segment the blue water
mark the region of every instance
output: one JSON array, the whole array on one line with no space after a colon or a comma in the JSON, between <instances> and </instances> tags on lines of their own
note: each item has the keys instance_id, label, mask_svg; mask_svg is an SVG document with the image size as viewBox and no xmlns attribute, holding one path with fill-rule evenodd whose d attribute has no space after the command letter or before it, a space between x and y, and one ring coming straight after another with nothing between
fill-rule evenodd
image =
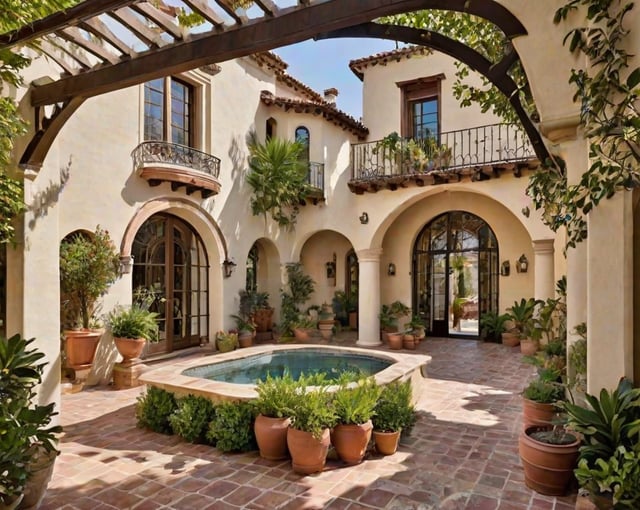
<instances>
[{"instance_id":1,"label":"blue water","mask_svg":"<svg viewBox=\"0 0 640 510\"><path fill-rule=\"evenodd\" d=\"M306 375L320 373L326 374L327 379L335 379L342 373L347 371L356 372L364 377L372 375L390 366L393 361L362 354L305 349L257 354L246 358L190 368L183 371L182 375L232 383L249 384L264 380L270 375L274 377L282 377L286 370L294 379L298 379L302 373Z\"/></svg>"}]
</instances>

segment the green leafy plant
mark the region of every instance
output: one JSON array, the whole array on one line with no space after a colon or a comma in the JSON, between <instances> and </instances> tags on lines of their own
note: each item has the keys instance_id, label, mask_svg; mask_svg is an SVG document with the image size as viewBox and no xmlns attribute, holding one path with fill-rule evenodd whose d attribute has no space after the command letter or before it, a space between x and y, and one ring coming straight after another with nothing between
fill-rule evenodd
<instances>
[{"instance_id":1,"label":"green leafy plant","mask_svg":"<svg viewBox=\"0 0 640 510\"><path fill-rule=\"evenodd\" d=\"M388 305L382 304L378 317L380 321L380 325L383 330L397 330L398 318L411 314L411 309L399 300L398 300Z\"/></svg>"},{"instance_id":2,"label":"green leafy plant","mask_svg":"<svg viewBox=\"0 0 640 510\"><path fill-rule=\"evenodd\" d=\"M222 452L247 451L257 450L253 424L255 415L255 411L251 403L247 402L224 402L215 406L215 416L211 421L206 435L206 439L213 444Z\"/></svg>"},{"instance_id":3,"label":"green leafy plant","mask_svg":"<svg viewBox=\"0 0 640 510\"><path fill-rule=\"evenodd\" d=\"M552 404L564 399L565 393L564 386L560 383L537 378L531 381L527 387L523 391L522 395L529 400L541 403L548 403Z\"/></svg>"},{"instance_id":4,"label":"green leafy plant","mask_svg":"<svg viewBox=\"0 0 640 510\"><path fill-rule=\"evenodd\" d=\"M531 321L532 321L537 308L541 301L533 298L522 298L519 302L515 301L513 305L507 309L509 319L512 323L512 331L522 334L529 330L531 327Z\"/></svg>"},{"instance_id":5,"label":"green leafy plant","mask_svg":"<svg viewBox=\"0 0 640 510\"><path fill-rule=\"evenodd\" d=\"M287 370L281 377L273 377L268 374L266 380L257 382L256 389L258 397L253 401L256 411L266 417L277 418L285 418L290 416L296 401L299 396L296 391L297 385Z\"/></svg>"},{"instance_id":6,"label":"green leafy plant","mask_svg":"<svg viewBox=\"0 0 640 510\"><path fill-rule=\"evenodd\" d=\"M373 378L369 378L360 381L355 385L343 385L333 394L333 404L337 418L339 424L363 424L372 418L375 413L375 409L381 390Z\"/></svg>"},{"instance_id":7,"label":"green leafy plant","mask_svg":"<svg viewBox=\"0 0 640 510\"><path fill-rule=\"evenodd\" d=\"M280 226L293 231L296 222L300 203L311 193L311 188L307 181L307 165L299 158L304 146L299 143L289 141L274 137L269 138L263 143L259 142L254 132L249 138L248 145L250 154L249 163L249 168L246 179L253 192L250 203L253 215L263 215L266 223L268 214Z\"/></svg>"},{"instance_id":8,"label":"green leafy plant","mask_svg":"<svg viewBox=\"0 0 640 510\"><path fill-rule=\"evenodd\" d=\"M543 443L553 445L568 445L577 442L577 436L567 430L563 424L552 424L554 425L536 427L537 430L527 433L531 438Z\"/></svg>"},{"instance_id":9,"label":"green leafy plant","mask_svg":"<svg viewBox=\"0 0 640 510\"><path fill-rule=\"evenodd\" d=\"M164 434L172 434L173 430L170 421L170 417L175 411L177 407L176 399L173 394L167 391L150 385L145 392L137 398L136 407L136 414L137 426L141 428L149 428L150 430Z\"/></svg>"},{"instance_id":10,"label":"green leafy plant","mask_svg":"<svg viewBox=\"0 0 640 510\"><path fill-rule=\"evenodd\" d=\"M36 339L24 339L19 334L6 339L0 337L0 414L0 503L8 505L17 496L23 493L27 480L30 475L30 461L36 454L39 448L57 454L57 434L62 431L62 427L49 425L56 414L54 410L55 404L41 405L33 404L36 394L36 388L42 381L43 370L46 363L40 363L45 354L30 346Z\"/></svg>"},{"instance_id":11,"label":"green leafy plant","mask_svg":"<svg viewBox=\"0 0 640 510\"><path fill-rule=\"evenodd\" d=\"M66 303L63 310L71 323L63 324L65 326L89 328L91 320L95 313L97 300L103 295L119 276L119 255L107 231L97 226L94 234L76 233L63 239L60 246L60 283L62 298Z\"/></svg>"},{"instance_id":12,"label":"green leafy plant","mask_svg":"<svg viewBox=\"0 0 640 510\"><path fill-rule=\"evenodd\" d=\"M215 416L215 411L213 403L209 399L199 396L190 395L177 399L177 408L169 417L169 421L173 432L189 442L194 443L205 443L209 424Z\"/></svg>"},{"instance_id":13,"label":"green leafy plant","mask_svg":"<svg viewBox=\"0 0 640 510\"><path fill-rule=\"evenodd\" d=\"M313 293L315 282L311 277L304 273L301 263L289 263L286 265L287 275L287 289L282 291L281 296L281 318L280 329L284 335L290 336L292 333L292 324L298 321L300 318L302 306L307 302Z\"/></svg>"},{"instance_id":14,"label":"green leafy plant","mask_svg":"<svg viewBox=\"0 0 640 510\"><path fill-rule=\"evenodd\" d=\"M293 428L310 433L317 439L321 437L324 430L335 425L337 420L336 412L331 404L331 394L327 391L326 387L318 387L310 388L306 377L301 376L297 383L296 391L299 397L296 401L291 418Z\"/></svg>"},{"instance_id":15,"label":"green leafy plant","mask_svg":"<svg viewBox=\"0 0 640 510\"><path fill-rule=\"evenodd\" d=\"M579 323L574 329L575 333L581 337L572 343L569 349L568 359L571 370L568 382L569 387L583 393L586 392L587 360L587 331L585 323Z\"/></svg>"},{"instance_id":16,"label":"green leafy plant","mask_svg":"<svg viewBox=\"0 0 640 510\"><path fill-rule=\"evenodd\" d=\"M372 419L374 430L385 432L393 432L400 431L404 429L408 431L412 428L415 422L415 409L412 403L412 393L411 382L408 380L403 382L395 381L382 387L380 395L376 403Z\"/></svg>"},{"instance_id":17,"label":"green leafy plant","mask_svg":"<svg viewBox=\"0 0 640 510\"><path fill-rule=\"evenodd\" d=\"M148 341L153 342L158 341L158 325L156 320L158 314L150 311L139 304L135 303L128 307L120 306L115 307L105 318L105 323L112 333L113 337L134 339L143 338Z\"/></svg>"},{"instance_id":18,"label":"green leafy plant","mask_svg":"<svg viewBox=\"0 0 640 510\"><path fill-rule=\"evenodd\" d=\"M509 314L499 314L495 311L489 310L481 315L480 320L481 336L486 339L493 342L501 342L501 333L505 331L505 324L509 319Z\"/></svg>"},{"instance_id":19,"label":"green leafy plant","mask_svg":"<svg viewBox=\"0 0 640 510\"><path fill-rule=\"evenodd\" d=\"M425 327L422 318L418 315L413 315L410 321L404 324L405 329L410 330L414 330L418 329L423 328Z\"/></svg>"},{"instance_id":20,"label":"green leafy plant","mask_svg":"<svg viewBox=\"0 0 640 510\"><path fill-rule=\"evenodd\" d=\"M246 318L236 314L232 314L230 317L234 319L237 328L239 332L252 332L256 330L256 326L250 317Z\"/></svg>"},{"instance_id":21,"label":"green leafy plant","mask_svg":"<svg viewBox=\"0 0 640 510\"><path fill-rule=\"evenodd\" d=\"M224 331L218 331L215 336L216 348L221 352L229 352L239 347L238 334L236 333L228 333Z\"/></svg>"}]
</instances>

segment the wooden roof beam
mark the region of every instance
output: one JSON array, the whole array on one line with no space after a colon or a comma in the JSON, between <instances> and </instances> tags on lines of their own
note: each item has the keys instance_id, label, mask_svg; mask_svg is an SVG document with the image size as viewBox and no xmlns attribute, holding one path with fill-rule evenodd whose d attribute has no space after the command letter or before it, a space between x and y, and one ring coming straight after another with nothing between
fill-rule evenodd
<instances>
[{"instance_id":1,"label":"wooden roof beam","mask_svg":"<svg viewBox=\"0 0 640 510\"><path fill-rule=\"evenodd\" d=\"M145 2L140 3L134 3L129 7L134 10L155 24L170 35L177 40L183 40L188 33L185 29L177 25L176 19L165 13L157 9L150 4Z\"/></svg>"},{"instance_id":2,"label":"wooden roof beam","mask_svg":"<svg viewBox=\"0 0 640 510\"><path fill-rule=\"evenodd\" d=\"M255 0L255 2L263 11L267 16L272 17L278 13L279 9L275 3L271 0Z\"/></svg>"},{"instance_id":3,"label":"wooden roof beam","mask_svg":"<svg viewBox=\"0 0 640 510\"><path fill-rule=\"evenodd\" d=\"M188 6L195 12L199 14L207 21L217 28L223 27L224 23L222 19L212 10L206 1L200 0L182 0L184 4Z\"/></svg>"},{"instance_id":4,"label":"wooden roof beam","mask_svg":"<svg viewBox=\"0 0 640 510\"><path fill-rule=\"evenodd\" d=\"M84 70L91 69L94 65L84 53L78 48L69 44L65 44L65 40L63 39L50 36L42 39L52 45L50 46L67 55L77 63Z\"/></svg>"},{"instance_id":5,"label":"wooden roof beam","mask_svg":"<svg viewBox=\"0 0 640 510\"><path fill-rule=\"evenodd\" d=\"M79 26L92 33L98 37L103 39L124 54L133 57L137 54L135 51L123 41L119 38L108 28L106 24L97 17L81 22Z\"/></svg>"},{"instance_id":6,"label":"wooden roof beam","mask_svg":"<svg viewBox=\"0 0 640 510\"><path fill-rule=\"evenodd\" d=\"M58 47L51 44L46 40L42 40L40 44L40 48L42 52L64 70L64 72L70 75L78 74L79 70L80 69L72 67L66 59L64 55L61 55L61 49Z\"/></svg>"},{"instance_id":7,"label":"wooden roof beam","mask_svg":"<svg viewBox=\"0 0 640 510\"><path fill-rule=\"evenodd\" d=\"M215 0L216 4L217 4L230 16L231 16L238 25L244 25L249 21L246 12L243 8L235 8L226 0Z\"/></svg>"},{"instance_id":8,"label":"wooden roof beam","mask_svg":"<svg viewBox=\"0 0 640 510\"><path fill-rule=\"evenodd\" d=\"M115 64L120 61L120 58L101 45L89 39L87 39L77 27L68 27L57 32L56 35L82 48L104 62L108 62L111 64Z\"/></svg>"},{"instance_id":9,"label":"wooden roof beam","mask_svg":"<svg viewBox=\"0 0 640 510\"><path fill-rule=\"evenodd\" d=\"M108 14L131 31L135 37L139 39L148 46L151 47L161 48L168 45L168 43L162 39L160 35L152 30L136 17L130 9L118 9Z\"/></svg>"}]
</instances>

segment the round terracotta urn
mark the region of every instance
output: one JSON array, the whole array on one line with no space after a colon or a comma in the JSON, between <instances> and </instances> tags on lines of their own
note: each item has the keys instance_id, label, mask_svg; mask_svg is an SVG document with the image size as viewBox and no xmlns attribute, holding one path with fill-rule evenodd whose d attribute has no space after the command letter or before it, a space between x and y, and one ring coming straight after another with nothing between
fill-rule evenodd
<instances>
[{"instance_id":1,"label":"round terracotta urn","mask_svg":"<svg viewBox=\"0 0 640 510\"><path fill-rule=\"evenodd\" d=\"M311 433L292 428L290 427L287 432L287 443L292 460L292 467L294 471L303 474L309 474L317 472L321 472L324 468L328 451L330 444L330 429L325 429L320 439L315 439Z\"/></svg>"},{"instance_id":2,"label":"round terracotta urn","mask_svg":"<svg viewBox=\"0 0 640 510\"><path fill-rule=\"evenodd\" d=\"M390 455L394 454L397 450L400 438L401 431L389 432L373 431L373 435L375 443L376 449L380 454L385 455Z\"/></svg>"},{"instance_id":3,"label":"round terracotta urn","mask_svg":"<svg viewBox=\"0 0 640 510\"><path fill-rule=\"evenodd\" d=\"M288 458L287 439L287 433L291 420L288 418L279 418L269 417L259 414L254 423L254 430L259 449L260 456L268 460L280 460Z\"/></svg>"},{"instance_id":4,"label":"round terracotta urn","mask_svg":"<svg viewBox=\"0 0 640 510\"><path fill-rule=\"evenodd\" d=\"M346 463L351 465L360 463L363 459L366 452L366 449L372 435L372 422L370 420L362 424L340 424L336 425L331 433L331 441L340 459Z\"/></svg>"},{"instance_id":5,"label":"round terracotta urn","mask_svg":"<svg viewBox=\"0 0 640 510\"><path fill-rule=\"evenodd\" d=\"M143 350L147 340L143 338L134 339L128 338L114 337L114 342L118 351L123 358L122 363L127 364L132 362L132 360L139 358Z\"/></svg>"}]
</instances>

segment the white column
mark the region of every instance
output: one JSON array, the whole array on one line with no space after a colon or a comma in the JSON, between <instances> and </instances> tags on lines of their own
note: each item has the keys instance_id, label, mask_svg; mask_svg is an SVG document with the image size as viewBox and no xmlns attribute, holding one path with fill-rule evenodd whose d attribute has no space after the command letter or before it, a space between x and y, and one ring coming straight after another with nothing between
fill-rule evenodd
<instances>
[{"instance_id":1,"label":"white column","mask_svg":"<svg viewBox=\"0 0 640 510\"><path fill-rule=\"evenodd\" d=\"M357 346L377 346L381 344L380 337L380 330L378 316L380 308L380 258L382 253L382 249L367 249L357 251L359 267L358 300L358 319L359 325Z\"/></svg>"},{"instance_id":2,"label":"white column","mask_svg":"<svg viewBox=\"0 0 640 510\"><path fill-rule=\"evenodd\" d=\"M553 298L555 294L554 252L554 239L533 240L532 243L534 254L534 298L545 301L549 298Z\"/></svg>"},{"instance_id":3,"label":"white column","mask_svg":"<svg viewBox=\"0 0 640 510\"><path fill-rule=\"evenodd\" d=\"M598 394L602 388L615 389L621 376L633 377L633 221L632 192L622 191L615 194L613 198L603 200L590 213L588 217L587 262L588 269L587 320L588 355L587 366L587 391L592 394Z\"/></svg>"}]
</instances>

